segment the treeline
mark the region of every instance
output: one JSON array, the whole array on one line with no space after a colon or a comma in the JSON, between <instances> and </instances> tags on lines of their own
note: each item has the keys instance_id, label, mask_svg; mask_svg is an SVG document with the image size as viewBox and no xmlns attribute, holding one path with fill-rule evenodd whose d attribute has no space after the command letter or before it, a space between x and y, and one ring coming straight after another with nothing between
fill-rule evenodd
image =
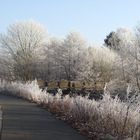
<instances>
[{"instance_id":1,"label":"treeline","mask_svg":"<svg viewBox=\"0 0 140 140\"><path fill-rule=\"evenodd\" d=\"M65 38L60 38L50 37L43 26L36 22L32 21L26 21L24 22L20 22L13 24L9 26L6 33L2 33L0 37L0 58L1 56L0 63L1 67L0 72L0 77L5 79L12 80L21 80L25 81L32 80L36 78L46 80L48 81L65 79L68 80L77 80L82 79L91 80L95 80L102 77L106 81L106 76L109 71L110 67L113 63L115 55L110 49L103 47L102 48L98 47L89 46L88 42L78 33L74 32L69 33Z\"/></svg>"},{"instance_id":2,"label":"treeline","mask_svg":"<svg viewBox=\"0 0 140 140\"><path fill-rule=\"evenodd\" d=\"M112 32L108 35L104 41L105 42L102 46L90 45L79 33L71 32L63 38L50 37L45 28L40 24L34 21L24 21L15 23L9 26L6 33L1 33L0 38L0 78L10 80L10 81L17 80L27 81L35 79L35 78L44 80L49 81L55 80L60 81L63 79L70 81L75 80L100 81L104 81L104 83L108 83L105 88L108 89L108 92L114 92L114 89L129 91L139 92L140 88L140 80L139 82L140 74L140 29L139 25L135 30L133 30L122 28L118 29L114 32Z\"/></svg>"}]
</instances>

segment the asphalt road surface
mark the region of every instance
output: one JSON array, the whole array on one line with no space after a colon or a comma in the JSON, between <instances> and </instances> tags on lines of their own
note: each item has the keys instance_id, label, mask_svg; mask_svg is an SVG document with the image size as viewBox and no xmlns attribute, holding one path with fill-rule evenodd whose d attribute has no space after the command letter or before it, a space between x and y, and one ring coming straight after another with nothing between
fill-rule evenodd
<instances>
[{"instance_id":1,"label":"asphalt road surface","mask_svg":"<svg viewBox=\"0 0 140 140\"><path fill-rule=\"evenodd\" d=\"M38 107L37 105L33 103L29 103L28 101L18 98L10 96L0 94L0 105L2 109L0 109L0 129L1 131L0 136L0 140L84 140L88 139L78 133L77 131L73 129L68 125L64 122L60 120L57 120L52 114L47 111L43 109Z\"/></svg>"}]
</instances>

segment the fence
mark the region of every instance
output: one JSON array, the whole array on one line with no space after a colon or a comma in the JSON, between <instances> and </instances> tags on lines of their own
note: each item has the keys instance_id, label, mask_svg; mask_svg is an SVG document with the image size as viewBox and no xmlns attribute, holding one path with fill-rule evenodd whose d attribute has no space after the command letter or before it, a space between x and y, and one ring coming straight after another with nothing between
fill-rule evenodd
<instances>
[{"instance_id":1,"label":"fence","mask_svg":"<svg viewBox=\"0 0 140 140\"><path fill-rule=\"evenodd\" d=\"M60 89L74 88L78 90L81 89L85 88L85 89L89 90L93 90L93 89L98 91L99 90L103 90L105 83L101 81L94 82L78 81L69 81L65 80L57 81L51 81L49 82L41 80L38 80L38 84L40 87L41 88L48 87L46 88L51 89L62 88Z\"/></svg>"}]
</instances>

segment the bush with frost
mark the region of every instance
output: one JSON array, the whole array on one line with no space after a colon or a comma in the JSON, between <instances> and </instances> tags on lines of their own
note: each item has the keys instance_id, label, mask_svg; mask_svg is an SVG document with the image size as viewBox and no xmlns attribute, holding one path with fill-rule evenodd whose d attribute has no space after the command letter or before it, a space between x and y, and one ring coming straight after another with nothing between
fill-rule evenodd
<instances>
[{"instance_id":1,"label":"bush with frost","mask_svg":"<svg viewBox=\"0 0 140 140\"><path fill-rule=\"evenodd\" d=\"M127 97L127 83L124 81L120 81L119 79L115 79L113 80L109 81L111 82L106 83L104 90L105 93L110 94L111 97L115 98L117 95L121 100L125 100Z\"/></svg>"}]
</instances>

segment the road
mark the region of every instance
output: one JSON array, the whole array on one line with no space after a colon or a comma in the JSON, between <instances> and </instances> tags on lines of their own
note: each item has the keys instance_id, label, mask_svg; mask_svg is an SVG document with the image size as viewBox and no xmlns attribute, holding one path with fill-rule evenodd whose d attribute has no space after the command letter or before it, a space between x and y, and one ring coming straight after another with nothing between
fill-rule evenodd
<instances>
[{"instance_id":1,"label":"road","mask_svg":"<svg viewBox=\"0 0 140 140\"><path fill-rule=\"evenodd\" d=\"M73 129L68 125L64 122L55 118L55 116L54 116L46 110L43 109L39 107L35 104L19 98L0 94L0 105L2 109L1 109L0 113L2 114L0 119L1 121L0 120L1 127L0 125L1 131L1 140L84 140L88 139L84 137L80 135L77 131Z\"/></svg>"}]
</instances>

